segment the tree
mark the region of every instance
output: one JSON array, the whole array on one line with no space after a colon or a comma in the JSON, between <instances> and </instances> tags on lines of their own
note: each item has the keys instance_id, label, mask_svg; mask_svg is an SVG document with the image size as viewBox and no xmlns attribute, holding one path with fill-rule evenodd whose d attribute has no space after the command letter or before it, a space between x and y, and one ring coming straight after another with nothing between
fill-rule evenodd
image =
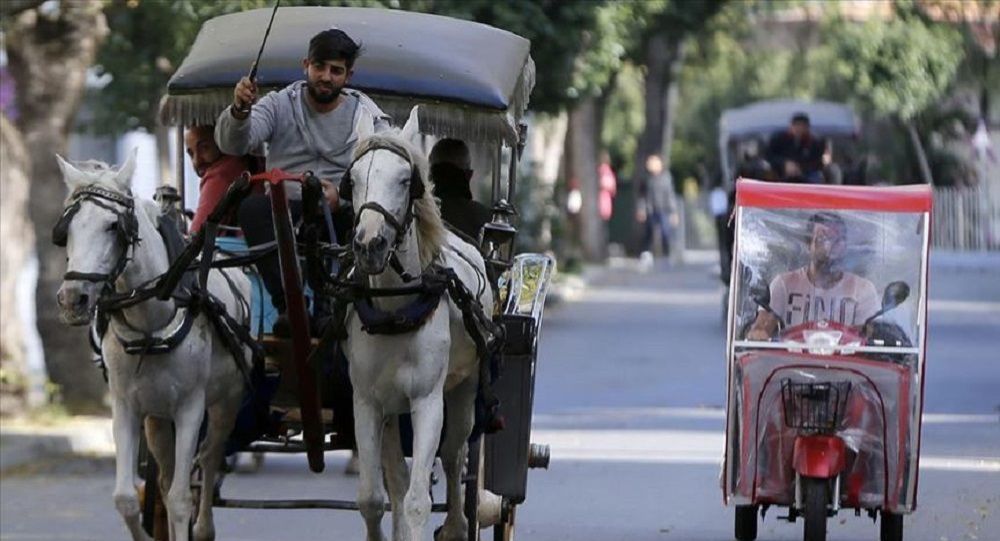
<instances>
[{"instance_id":1,"label":"tree","mask_svg":"<svg viewBox=\"0 0 1000 541\"><path fill-rule=\"evenodd\" d=\"M923 144L915 125L916 117L942 97L952 81L963 58L961 37L955 29L946 26L931 24L901 8L898 16L888 21L870 21L863 24L838 24L830 35L836 56L835 72L848 81L855 98L875 114L897 118L907 132L916 153L923 181L929 184L934 183Z\"/></svg>"},{"instance_id":2,"label":"tree","mask_svg":"<svg viewBox=\"0 0 1000 541\"><path fill-rule=\"evenodd\" d=\"M53 153L65 153L69 131L84 89L87 67L91 65L106 31L101 0L75 0L55 3L23 2L2 4L10 73L15 82L18 115L16 124L29 155L30 185L29 211L33 225L40 270L36 299L39 331L42 336L46 365L50 379L60 386L67 405L77 411L99 408L106 388L98 373L90 367L87 342L84 329L68 329L59 319L54 297L65 269L64 252L50 244L50 229L60 216L65 188ZM4 239L5 247L15 239Z\"/></svg>"}]
</instances>

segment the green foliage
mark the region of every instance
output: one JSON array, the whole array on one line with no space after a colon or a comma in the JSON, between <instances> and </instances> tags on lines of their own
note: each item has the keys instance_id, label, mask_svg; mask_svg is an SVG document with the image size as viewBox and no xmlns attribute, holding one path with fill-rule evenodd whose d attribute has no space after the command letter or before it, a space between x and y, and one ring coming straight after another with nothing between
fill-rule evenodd
<instances>
[{"instance_id":1,"label":"green foliage","mask_svg":"<svg viewBox=\"0 0 1000 541\"><path fill-rule=\"evenodd\" d=\"M905 121L910 120L941 97L953 79L964 56L960 34L952 28L940 25L930 25L914 16L884 21L872 21L862 24L836 24L828 34L833 49L838 60L834 67L836 73L848 81L858 99L877 114L897 116Z\"/></svg>"},{"instance_id":2,"label":"green foliage","mask_svg":"<svg viewBox=\"0 0 1000 541\"><path fill-rule=\"evenodd\" d=\"M131 130L142 128L151 131L155 128L159 103L167 82L186 54L203 22L210 18L227 13L270 6L274 4L265 0L230 0L210 2L195 0L108 0L104 10L110 33L99 54L95 68L98 75L109 80L108 84L96 94L97 106L95 123L91 127L99 133L119 134ZM305 3L301 0L284 0L283 5Z\"/></svg>"},{"instance_id":3,"label":"green foliage","mask_svg":"<svg viewBox=\"0 0 1000 541\"><path fill-rule=\"evenodd\" d=\"M532 100L532 109L541 112L553 112L565 109L581 96L598 94L619 67L632 29L630 13L645 3L591 1L567 2L552 0L512 0L505 3L486 0L348 0L319 2L306 0L282 0L281 7L310 4L389 8L432 13L481 22L507 30L531 40L538 77ZM273 6L273 0L221 0L208 2L197 0L108 0L105 9L111 33L98 57L97 73L110 81L97 95L97 117L93 128L100 133L120 133L141 127L151 132L155 127L158 104L170 76L183 59L204 21L226 13Z\"/></svg>"}]
</instances>

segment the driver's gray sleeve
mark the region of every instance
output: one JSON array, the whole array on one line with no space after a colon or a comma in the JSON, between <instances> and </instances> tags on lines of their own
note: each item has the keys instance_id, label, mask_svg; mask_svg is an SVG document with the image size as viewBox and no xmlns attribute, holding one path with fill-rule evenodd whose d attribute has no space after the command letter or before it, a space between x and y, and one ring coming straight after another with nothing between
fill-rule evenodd
<instances>
[{"instance_id":1,"label":"driver's gray sleeve","mask_svg":"<svg viewBox=\"0 0 1000 541\"><path fill-rule=\"evenodd\" d=\"M247 154L260 147L271 139L277 117L278 99L279 93L274 92L266 95L253 105L250 115L244 119L238 119L233 116L231 111L232 105L223 110L218 119L215 130L215 139L220 150L226 154L239 156Z\"/></svg>"}]
</instances>

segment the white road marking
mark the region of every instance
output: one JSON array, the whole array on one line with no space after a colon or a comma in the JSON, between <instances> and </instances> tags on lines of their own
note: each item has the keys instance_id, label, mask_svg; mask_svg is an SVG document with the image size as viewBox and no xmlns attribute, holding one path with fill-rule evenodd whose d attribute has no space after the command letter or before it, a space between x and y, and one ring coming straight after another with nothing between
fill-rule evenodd
<instances>
[{"instance_id":1,"label":"white road marking","mask_svg":"<svg viewBox=\"0 0 1000 541\"><path fill-rule=\"evenodd\" d=\"M724 435L720 432L688 430L573 430L533 429L532 441L550 445L553 464L563 461L649 463L698 464L721 464L723 450L725 443ZM971 457L925 456L920 458L920 469L925 470L984 472L1000 472L1000 457Z\"/></svg>"},{"instance_id":2,"label":"white road marking","mask_svg":"<svg viewBox=\"0 0 1000 541\"><path fill-rule=\"evenodd\" d=\"M634 408L627 407L623 408L588 408L552 414L534 414L534 422L540 425L551 424L608 420L625 420L634 421L644 419L691 419L724 420L726 415L725 409L718 407L640 407ZM923 415L923 424L1000 424L1000 413L971 414L957 413L925 413Z\"/></svg>"}]
</instances>

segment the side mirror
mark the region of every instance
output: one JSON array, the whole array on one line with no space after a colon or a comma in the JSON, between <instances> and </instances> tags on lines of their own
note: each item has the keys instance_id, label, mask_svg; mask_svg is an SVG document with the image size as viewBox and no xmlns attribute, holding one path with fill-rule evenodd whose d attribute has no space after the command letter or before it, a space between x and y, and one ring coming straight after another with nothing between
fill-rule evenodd
<instances>
[{"instance_id":1,"label":"side mirror","mask_svg":"<svg viewBox=\"0 0 1000 541\"><path fill-rule=\"evenodd\" d=\"M910 287L905 282L899 281L895 281L888 284L885 289L883 296L881 309L865 321L862 327L867 327L873 321L887 312L897 307L905 301L909 297Z\"/></svg>"},{"instance_id":2,"label":"side mirror","mask_svg":"<svg viewBox=\"0 0 1000 541\"><path fill-rule=\"evenodd\" d=\"M894 281L887 285L884 292L882 302L882 311L884 312L896 307L903 303L908 298L910 291L910 287L905 282L899 281Z\"/></svg>"}]
</instances>

